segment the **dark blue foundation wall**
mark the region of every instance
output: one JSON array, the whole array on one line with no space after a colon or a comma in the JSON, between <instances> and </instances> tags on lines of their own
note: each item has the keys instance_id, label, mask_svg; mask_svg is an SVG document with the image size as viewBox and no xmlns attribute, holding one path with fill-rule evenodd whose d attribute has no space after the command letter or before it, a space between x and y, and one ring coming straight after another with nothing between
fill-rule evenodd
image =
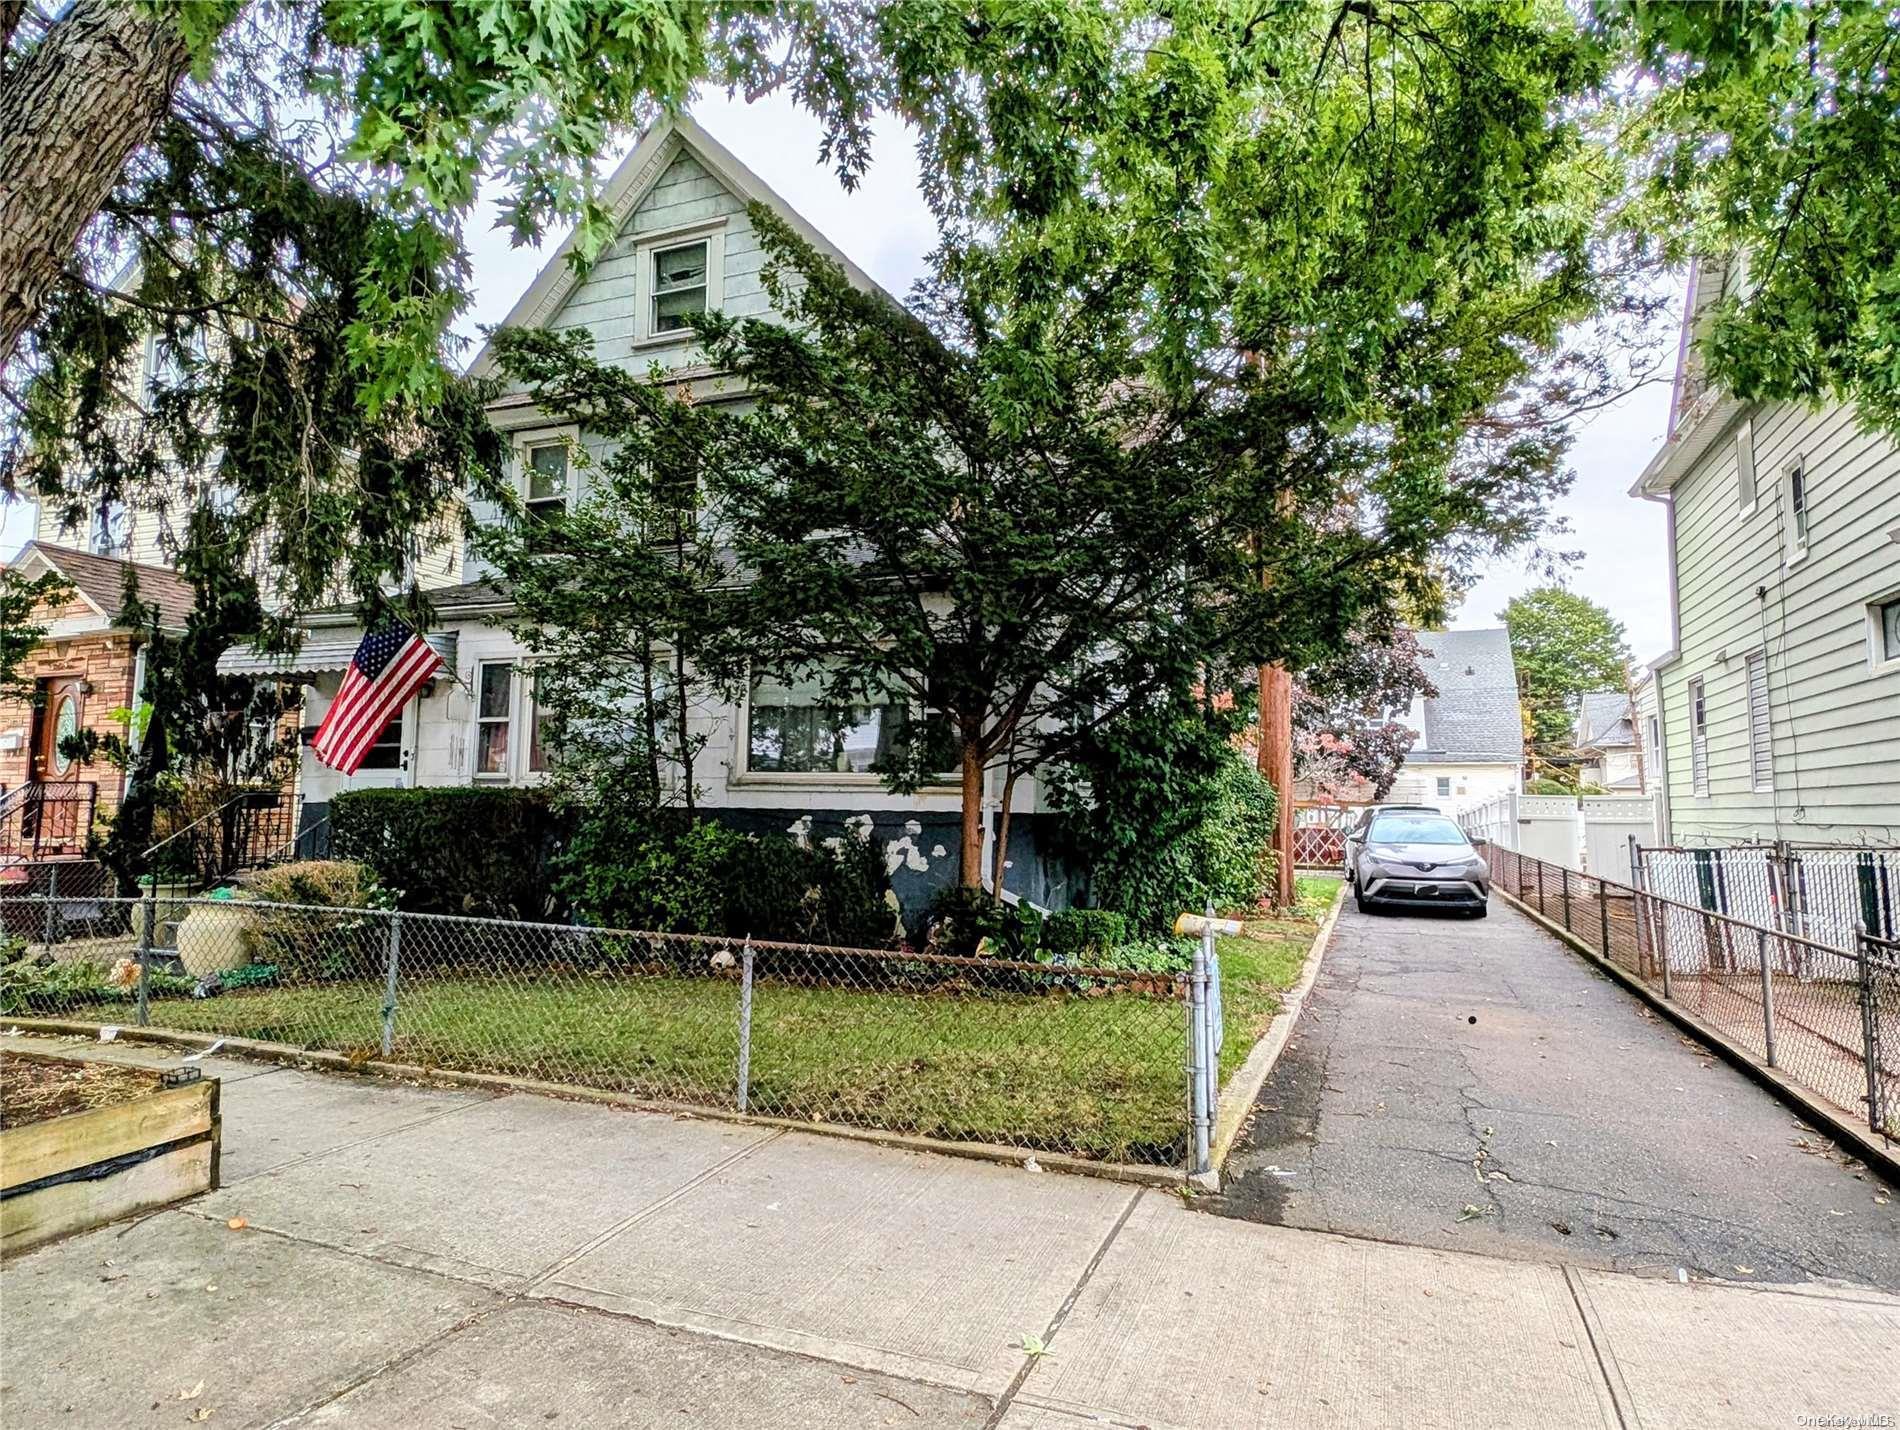
<instances>
[{"instance_id":1,"label":"dark blue foundation wall","mask_svg":"<svg viewBox=\"0 0 1900 1430\"><path fill-rule=\"evenodd\" d=\"M720 807L705 812L730 827L746 833L787 835L797 831L815 842L856 833L870 820L869 837L884 850L892 884L906 928L917 929L934 893L957 882L959 822L954 812L920 814L826 809L799 810ZM1052 815L1013 815L1004 885L1008 892L1044 909L1064 909L1080 897L1084 885L1078 874L1050 853Z\"/></svg>"},{"instance_id":2,"label":"dark blue foundation wall","mask_svg":"<svg viewBox=\"0 0 1900 1430\"><path fill-rule=\"evenodd\" d=\"M869 817L869 836L884 850L906 928L919 928L933 894L957 880L958 819L954 812L910 815L896 812L857 812L836 809L792 810L780 808L722 807L705 811L707 816L744 833L788 835L797 829L816 842L857 832ZM1085 880L1050 852L1053 815L1019 815L1012 816L1005 890L1045 909L1066 909L1083 896ZM331 854L329 803L306 802L301 808L297 851L300 858L325 858Z\"/></svg>"}]
</instances>

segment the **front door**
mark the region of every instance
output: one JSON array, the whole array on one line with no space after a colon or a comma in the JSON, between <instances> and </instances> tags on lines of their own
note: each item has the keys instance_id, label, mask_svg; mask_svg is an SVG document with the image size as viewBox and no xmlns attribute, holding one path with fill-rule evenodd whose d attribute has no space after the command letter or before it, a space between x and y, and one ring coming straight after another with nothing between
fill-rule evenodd
<instances>
[{"instance_id":1,"label":"front door","mask_svg":"<svg viewBox=\"0 0 1900 1430\"><path fill-rule=\"evenodd\" d=\"M354 789L407 786L413 782L409 773L414 761L417 731L416 700L411 698L397 717L391 721L367 752L358 770L347 782L347 788Z\"/></svg>"},{"instance_id":2,"label":"front door","mask_svg":"<svg viewBox=\"0 0 1900 1430\"><path fill-rule=\"evenodd\" d=\"M81 677L48 677L37 682L33 737L28 773L29 781L47 786L28 818L33 827L22 831L39 845L63 844L77 840L81 821L78 781L82 767L59 747L83 728L83 693Z\"/></svg>"},{"instance_id":3,"label":"front door","mask_svg":"<svg viewBox=\"0 0 1900 1430\"><path fill-rule=\"evenodd\" d=\"M34 738L28 779L40 782L70 781L77 778L78 764L58 751L63 738L78 733L83 723L81 680L77 677L57 677L39 680L34 721Z\"/></svg>"}]
</instances>

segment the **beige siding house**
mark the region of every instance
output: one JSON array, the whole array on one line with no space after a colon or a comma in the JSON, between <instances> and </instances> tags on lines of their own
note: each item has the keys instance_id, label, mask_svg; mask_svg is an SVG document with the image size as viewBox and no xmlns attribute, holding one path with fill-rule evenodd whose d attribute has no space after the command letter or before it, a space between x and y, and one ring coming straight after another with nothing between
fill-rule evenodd
<instances>
[{"instance_id":1,"label":"beige siding house","mask_svg":"<svg viewBox=\"0 0 1900 1430\"><path fill-rule=\"evenodd\" d=\"M1674 648L1653 665L1668 825L1674 843L1701 844L1770 840L1900 844L1900 451L1890 439L1860 430L1851 408L1740 403L1716 388L1701 389L1691 343L1686 343L1669 437L1631 492L1669 507ZM1691 325L1720 291L1721 270L1703 268L1690 291Z\"/></svg>"}]
</instances>

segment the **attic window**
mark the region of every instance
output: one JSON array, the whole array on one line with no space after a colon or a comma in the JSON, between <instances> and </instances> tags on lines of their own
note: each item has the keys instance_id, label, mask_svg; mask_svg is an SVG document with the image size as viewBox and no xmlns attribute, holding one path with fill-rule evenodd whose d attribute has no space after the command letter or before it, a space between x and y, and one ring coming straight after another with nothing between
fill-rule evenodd
<instances>
[{"instance_id":1,"label":"attic window","mask_svg":"<svg viewBox=\"0 0 1900 1430\"><path fill-rule=\"evenodd\" d=\"M704 240L655 251L653 258L652 311L651 331L656 334L688 329L690 316L705 312L708 307L708 244Z\"/></svg>"}]
</instances>

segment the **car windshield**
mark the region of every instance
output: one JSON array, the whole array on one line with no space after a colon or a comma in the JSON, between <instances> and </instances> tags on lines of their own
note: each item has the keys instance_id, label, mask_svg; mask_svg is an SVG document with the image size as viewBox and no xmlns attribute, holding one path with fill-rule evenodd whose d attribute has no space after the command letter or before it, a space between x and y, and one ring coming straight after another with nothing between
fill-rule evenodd
<instances>
[{"instance_id":1,"label":"car windshield","mask_svg":"<svg viewBox=\"0 0 1900 1430\"><path fill-rule=\"evenodd\" d=\"M1384 814L1375 820L1369 831L1369 841L1383 843L1439 845L1463 845L1468 841L1457 824L1444 816L1425 814Z\"/></svg>"}]
</instances>

